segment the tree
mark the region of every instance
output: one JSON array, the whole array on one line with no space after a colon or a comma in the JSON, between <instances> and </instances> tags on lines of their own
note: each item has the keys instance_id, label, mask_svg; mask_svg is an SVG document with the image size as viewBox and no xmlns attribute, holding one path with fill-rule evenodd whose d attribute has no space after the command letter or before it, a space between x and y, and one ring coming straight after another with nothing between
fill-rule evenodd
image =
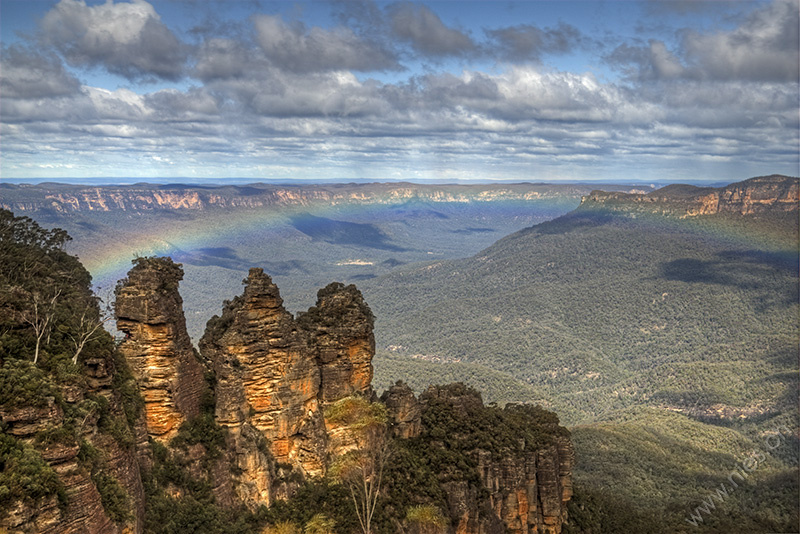
<instances>
[{"instance_id":1,"label":"tree","mask_svg":"<svg viewBox=\"0 0 800 534\"><path fill-rule=\"evenodd\" d=\"M372 403L361 397L354 396L341 399L326 409L325 416L327 422L336 425L341 425L356 441L357 447L338 458L332 468L332 473L348 488L363 534L372 534L372 522L380 495L385 468L391 455L391 441L388 434L386 407L380 403Z\"/></svg>"},{"instance_id":2,"label":"tree","mask_svg":"<svg viewBox=\"0 0 800 534\"><path fill-rule=\"evenodd\" d=\"M34 363L38 362L42 338L48 337L52 329L55 315L56 303L61 293L61 289L59 287L50 298L44 297L37 291L31 292L31 308L22 313L22 318L24 322L29 324L33 328L36 339L34 357Z\"/></svg>"},{"instance_id":3,"label":"tree","mask_svg":"<svg viewBox=\"0 0 800 534\"><path fill-rule=\"evenodd\" d=\"M102 314L98 314L93 302L87 304L83 310L75 328L73 333L68 334L73 343L75 350L72 361L73 364L77 364L79 356L87 343L102 334L101 327L106 323L114 319L114 315L110 305L107 304Z\"/></svg>"}]
</instances>

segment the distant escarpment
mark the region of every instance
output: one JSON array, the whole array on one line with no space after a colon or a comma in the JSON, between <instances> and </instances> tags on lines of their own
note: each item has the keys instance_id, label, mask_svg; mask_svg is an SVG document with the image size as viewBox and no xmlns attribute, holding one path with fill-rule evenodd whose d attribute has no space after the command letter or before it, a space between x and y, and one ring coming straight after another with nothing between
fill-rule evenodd
<instances>
[{"instance_id":1,"label":"distant escarpment","mask_svg":"<svg viewBox=\"0 0 800 534\"><path fill-rule=\"evenodd\" d=\"M631 212L644 212L685 217L726 213L749 215L779 211L797 211L800 206L800 178L777 175L757 177L718 188L702 187L687 185L671 185L647 194L634 194L614 192L595 191L582 199L581 209L601 208L614 211Z\"/></svg>"},{"instance_id":2,"label":"distant escarpment","mask_svg":"<svg viewBox=\"0 0 800 534\"><path fill-rule=\"evenodd\" d=\"M346 534L362 532L445 532L463 534L560 534L566 519L566 505L570 498L573 455L569 435L553 414L532 406L484 407L479 394L459 384L432 388L417 398L408 386L398 382L379 399L372 387L375 318L357 288L334 282L318 292L317 304L295 317L285 309L278 289L263 269L251 268L242 294L225 303L221 314L211 319L197 351L187 337L179 287L184 270L169 258L137 258L127 277L117 284L114 313L121 336L116 343L103 327L112 316L89 291L90 277L75 258L63 252L66 232L42 230L33 220L0 210L0 482L0 531L19 533L258 533L274 526Z\"/></svg>"},{"instance_id":3,"label":"distant escarpment","mask_svg":"<svg viewBox=\"0 0 800 534\"><path fill-rule=\"evenodd\" d=\"M326 205L355 204L388 204L415 201L462 203L476 201L482 202L515 200L522 201L560 197L580 198L591 190L587 185L522 183L518 184L434 185L396 182L388 183L311 185L274 185L259 183L246 186L208 186L140 184L115 186L85 186L50 183L30 185L0 184L0 208L26 213L49 212L60 214L83 212L149 212L161 210L192 211L222 209L259 209L273 207L301 207L320 203ZM632 191L630 187L620 186L613 189Z\"/></svg>"}]
</instances>

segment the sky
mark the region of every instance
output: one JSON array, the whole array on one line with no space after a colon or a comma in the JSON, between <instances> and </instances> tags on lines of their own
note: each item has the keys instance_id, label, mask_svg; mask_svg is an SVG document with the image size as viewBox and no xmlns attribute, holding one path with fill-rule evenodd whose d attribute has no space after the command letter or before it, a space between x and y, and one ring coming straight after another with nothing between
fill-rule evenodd
<instances>
[{"instance_id":1,"label":"sky","mask_svg":"<svg viewBox=\"0 0 800 534\"><path fill-rule=\"evenodd\" d=\"M206 0L100 1L0 0L0 181L108 178L109 183L148 179L205 180L387 180L652 181L734 181L772 173L800 175L800 43L800 0L750 1L450 1L428 2Z\"/></svg>"}]
</instances>

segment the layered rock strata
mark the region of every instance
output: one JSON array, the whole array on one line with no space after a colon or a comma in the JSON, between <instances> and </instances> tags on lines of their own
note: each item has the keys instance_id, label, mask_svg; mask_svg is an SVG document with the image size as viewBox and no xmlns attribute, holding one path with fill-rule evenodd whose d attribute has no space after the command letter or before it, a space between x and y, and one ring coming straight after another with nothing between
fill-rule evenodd
<instances>
[{"instance_id":1,"label":"layered rock strata","mask_svg":"<svg viewBox=\"0 0 800 534\"><path fill-rule=\"evenodd\" d=\"M419 403L410 387L402 381L399 381L383 393L380 399L386 407L389 416L390 430L395 437L406 439L417 437L421 431L421 408Z\"/></svg>"},{"instance_id":2,"label":"layered rock strata","mask_svg":"<svg viewBox=\"0 0 800 534\"><path fill-rule=\"evenodd\" d=\"M771 175L750 179L718 188L683 185L670 185L647 194L633 194L614 192L593 191L590 195L583 197L580 205L584 208L600 207L614 211L648 212L683 217L729 213L744 215L752 215L766 212L797 211L800 207L800 178L778 175Z\"/></svg>"},{"instance_id":3,"label":"layered rock strata","mask_svg":"<svg viewBox=\"0 0 800 534\"><path fill-rule=\"evenodd\" d=\"M201 396L205 386L203 368L187 333L178 285L183 276L182 267L167 258L140 258L116 290L116 308L117 328L126 335L119 349L131 367L145 402L146 427L150 436L164 443L176 436L180 424L199 414Z\"/></svg>"},{"instance_id":4,"label":"layered rock strata","mask_svg":"<svg viewBox=\"0 0 800 534\"><path fill-rule=\"evenodd\" d=\"M85 442L85 446L94 448L103 459L101 468L106 476L116 481L124 491L130 514L126 520L116 524L104 509L103 500L93 477L93 470L80 455L81 447L74 437L50 442L40 440L41 434L61 428L65 424L64 411L53 397L45 397L40 406L7 407L0 405L0 421L4 427L3 431L21 442L34 446L43 459L53 470L63 486L65 501L61 503L55 495L39 500L35 504L25 501L14 502L11 508L0 515L0 532L51 534L76 534L80 533L115 534L123 533L141 534L144 524L144 491L135 448L118 442L114 437L99 430L99 414L90 410L80 425L77 438ZM87 388L69 387L60 392L65 409L75 409L87 400L87 394L95 398L102 396L108 401L106 417L122 420L125 416L116 394L111 387L111 380L115 371L109 354L109 359L95 358L84 362L84 373L87 379Z\"/></svg>"},{"instance_id":5,"label":"layered rock strata","mask_svg":"<svg viewBox=\"0 0 800 534\"><path fill-rule=\"evenodd\" d=\"M263 269L250 269L243 294L227 303L221 316L212 318L200 343L201 352L216 374L216 418L218 423L228 429L236 466L241 474L236 482L238 496L250 504L268 502L285 491L275 490L271 481L284 476L276 476L276 470L294 471L304 476L318 476L325 473L329 452L323 405L353 394L370 394L374 343L372 315L356 287L333 284L320 291L318 304L297 320L285 309L277 287Z\"/></svg>"},{"instance_id":6,"label":"layered rock strata","mask_svg":"<svg viewBox=\"0 0 800 534\"><path fill-rule=\"evenodd\" d=\"M450 514L457 534L511 533L516 534L560 534L567 519L567 505L572 496L572 472L574 464L574 450L568 437L554 432L551 442L543 446L526 442L521 436L519 445L512 449L490 451L476 448L468 452L477 466L481 486L480 490L465 480L446 480L442 485L446 492ZM418 400L422 413L430 403L446 403L456 416L468 422L473 414L484 410L480 394L471 390L462 391L458 385L448 386L430 386ZM398 419L398 413L414 413L409 408L413 401L404 393L401 411L394 410L394 419ZM461 438L472 442L469 429L464 429ZM401 390L395 385L393 394L387 392L387 401Z\"/></svg>"}]
</instances>

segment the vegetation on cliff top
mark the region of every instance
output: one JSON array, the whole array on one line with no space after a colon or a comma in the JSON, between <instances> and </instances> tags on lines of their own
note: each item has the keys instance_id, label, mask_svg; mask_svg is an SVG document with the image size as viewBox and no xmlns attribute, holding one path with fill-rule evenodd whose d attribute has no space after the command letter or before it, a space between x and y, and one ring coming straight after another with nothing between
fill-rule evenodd
<instances>
[{"instance_id":1,"label":"vegetation on cliff top","mask_svg":"<svg viewBox=\"0 0 800 534\"><path fill-rule=\"evenodd\" d=\"M133 446L132 424L139 417L143 404L126 363L117 355L112 337L102 326L105 318L98 299L92 292L90 275L77 259L63 250L70 238L62 229L46 230L28 217L16 217L10 212L0 209L0 414L10 422L0 424L0 468L0 499L5 513L14 501L35 507L55 495L63 512L72 503L63 483L43 457L43 451L58 458L58 451L80 447L77 464L87 472L99 493L102 506L113 521L124 523L132 518L131 504L125 491L106 465L114 447L129 448ZM86 371L85 361L109 374L113 401L97 391ZM11 434L15 413L24 418L35 417L32 430L13 430L25 440ZM82 437L91 433L91 443ZM96 433L87 431L96 427Z\"/></svg>"}]
</instances>

